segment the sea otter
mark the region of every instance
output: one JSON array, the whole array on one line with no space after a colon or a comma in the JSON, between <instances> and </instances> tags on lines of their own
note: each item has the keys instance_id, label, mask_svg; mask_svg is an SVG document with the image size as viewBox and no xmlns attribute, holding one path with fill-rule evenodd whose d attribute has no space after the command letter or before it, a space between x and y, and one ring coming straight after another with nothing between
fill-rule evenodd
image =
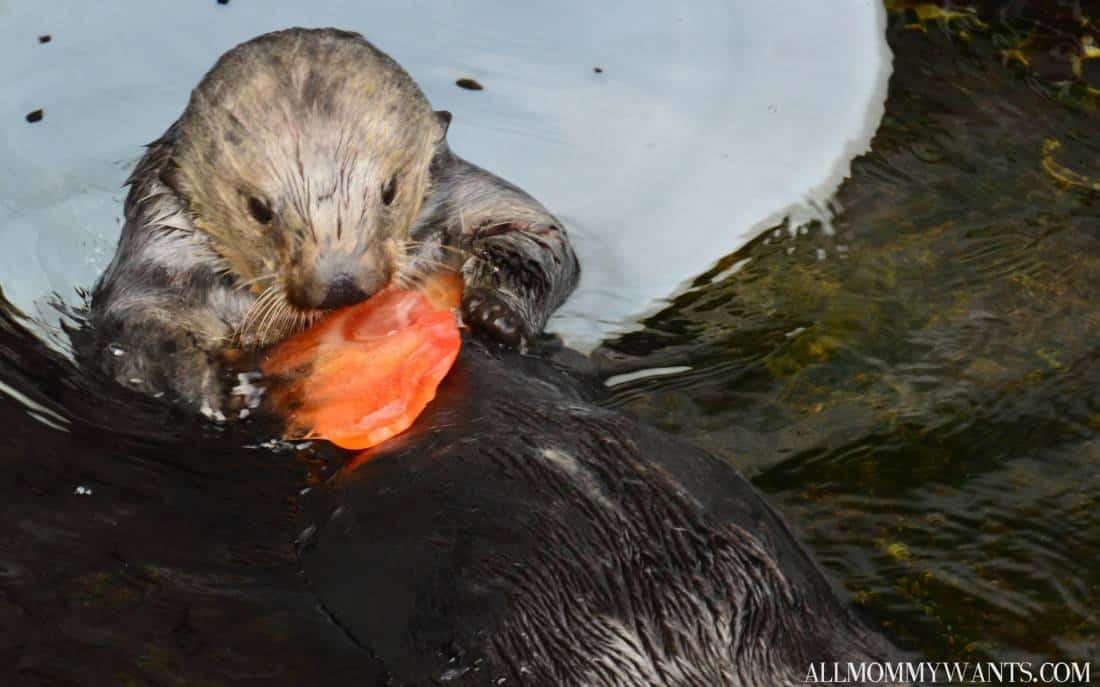
<instances>
[{"instance_id":1,"label":"sea otter","mask_svg":"<svg viewBox=\"0 0 1100 687\"><path fill-rule=\"evenodd\" d=\"M0 511L11 525L0 552L0 684L54 685L143 684L518 687L771 687L829 680L848 665L898 664L899 652L852 614L775 509L732 467L697 448L602 406L601 389L564 350L549 350L538 340L526 354L489 345L467 332L458 361L432 404L408 433L377 448L366 463L332 474L344 459L317 444L300 451L256 443L258 417L217 431L167 405L133 394L115 393L29 333L0 295L0 364L18 395L0 394L0 422L13 429L0 437ZM62 420L67 431L44 431L27 417L26 398L43 417Z\"/></svg>"},{"instance_id":2,"label":"sea otter","mask_svg":"<svg viewBox=\"0 0 1100 687\"><path fill-rule=\"evenodd\" d=\"M363 300L391 282L410 282L426 269L444 266L462 269L466 286L462 315L467 326L509 346L521 345L536 333L576 285L580 267L560 222L524 191L452 154L445 139L451 114L435 111L411 77L392 59L355 32L297 28L261 35L226 52L195 88L183 114L147 151L129 178L123 231L113 260L93 290L90 314L95 362L121 383L154 394L166 393L216 414L227 396L223 365L238 352L271 344L331 309Z\"/></svg>"},{"instance_id":3,"label":"sea otter","mask_svg":"<svg viewBox=\"0 0 1100 687\"><path fill-rule=\"evenodd\" d=\"M316 487L302 500L298 541L304 574L323 605L353 641L383 663L393 685L509 685L531 687L695 687L803 685L826 666L901 660L897 650L853 616L781 517L735 469L707 453L598 404L603 396L578 353L537 343L528 354L494 351L468 336L458 360L433 402L407 434L371 450L359 465Z\"/></svg>"},{"instance_id":4,"label":"sea otter","mask_svg":"<svg viewBox=\"0 0 1100 687\"><path fill-rule=\"evenodd\" d=\"M803 684L815 664L896 660L896 649L852 615L779 516L735 470L708 454L599 405L599 386L565 363L569 352L499 350L467 334L458 363L411 432L377 449L369 462L296 498L298 557L290 561L282 476L288 469L268 456L203 455L193 436L183 436L176 455L152 457L203 475L190 493L184 480L167 499L142 462L118 460L114 448L101 454L66 432L46 454L79 463L83 477L110 486L142 468L118 497L139 504L111 514L107 556L94 544L83 550L91 569L114 564L117 533L157 528L151 542L130 549L126 568L160 571L157 583L185 610L129 627L106 612L76 619L67 598L56 613L58 627L104 622L124 659L186 640L187 653L169 667L175 679L259 675L265 683L357 684L678 687ZM360 300L390 281L415 277L420 266L461 263L467 286L463 316L474 329L511 343L530 340L576 282L578 266L559 222L521 191L452 155L444 140L449 117L432 111L407 74L357 35L299 29L264 36L230 51L202 81L182 118L154 143L131 177L124 232L115 259L95 290L92 307L99 359L112 375L144 391L166 390L215 410L222 401L221 360L236 347L271 343L330 308ZM98 418L110 408L140 426L150 422L117 400L88 392L72 402ZM245 618L231 627L203 620L214 606L231 605ZM80 517L63 543L99 541L78 535L99 526L99 518ZM247 494L266 483L263 502L242 509L240 474L248 474ZM202 471L221 469L232 479L208 479Z\"/></svg>"}]
</instances>

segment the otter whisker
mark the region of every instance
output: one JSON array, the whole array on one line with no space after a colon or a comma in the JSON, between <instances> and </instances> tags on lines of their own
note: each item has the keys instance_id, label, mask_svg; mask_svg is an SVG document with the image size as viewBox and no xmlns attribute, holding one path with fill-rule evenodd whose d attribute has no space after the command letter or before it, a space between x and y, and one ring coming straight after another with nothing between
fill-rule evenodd
<instances>
[{"instance_id":1,"label":"otter whisker","mask_svg":"<svg viewBox=\"0 0 1100 687\"><path fill-rule=\"evenodd\" d=\"M239 290L243 290L253 285L269 280L274 280L278 278L277 273L267 273L269 274L264 274L245 280L239 282L233 287Z\"/></svg>"},{"instance_id":2,"label":"otter whisker","mask_svg":"<svg viewBox=\"0 0 1100 687\"><path fill-rule=\"evenodd\" d=\"M418 276L410 274L399 274L394 276L394 282L402 289L416 289L419 285L417 282Z\"/></svg>"},{"instance_id":3,"label":"otter whisker","mask_svg":"<svg viewBox=\"0 0 1100 687\"><path fill-rule=\"evenodd\" d=\"M314 311L303 311L285 302L277 324L273 324L274 330L274 339L281 339L302 331L321 316Z\"/></svg>"},{"instance_id":4,"label":"otter whisker","mask_svg":"<svg viewBox=\"0 0 1100 687\"><path fill-rule=\"evenodd\" d=\"M214 264L218 273L223 274L228 274L236 272L231 262L223 257L219 256L214 260Z\"/></svg>"},{"instance_id":5,"label":"otter whisker","mask_svg":"<svg viewBox=\"0 0 1100 687\"><path fill-rule=\"evenodd\" d=\"M419 288L424 280L429 277L434 270L430 269L422 269L425 267L434 267L439 270L444 271L454 271L451 267L442 263L436 263L424 265L419 264L410 266L394 275L393 280L396 284L402 288L408 289L413 288Z\"/></svg>"},{"instance_id":6,"label":"otter whisker","mask_svg":"<svg viewBox=\"0 0 1100 687\"><path fill-rule=\"evenodd\" d=\"M282 324L282 336L286 337L297 333L303 329L302 324L303 320L302 311L292 306L287 309L286 315Z\"/></svg>"},{"instance_id":7,"label":"otter whisker","mask_svg":"<svg viewBox=\"0 0 1100 687\"><path fill-rule=\"evenodd\" d=\"M438 248L441 255L437 263L447 265L451 269L456 269L467 260L472 260L479 261L484 259L481 256L448 246L433 246L427 243L421 251L407 251L407 260L411 262L432 259L427 256L432 254L432 248ZM440 262L440 260L451 260L449 263Z\"/></svg>"},{"instance_id":8,"label":"otter whisker","mask_svg":"<svg viewBox=\"0 0 1100 687\"><path fill-rule=\"evenodd\" d=\"M258 348L282 339L307 327L323 315L323 311L301 310L288 302L282 284L276 283L267 287L255 300L246 315L242 324L236 334L236 338L240 344Z\"/></svg>"},{"instance_id":9,"label":"otter whisker","mask_svg":"<svg viewBox=\"0 0 1100 687\"><path fill-rule=\"evenodd\" d=\"M468 252L458 247L439 243L423 241L411 239L407 239L402 242L403 246L407 248L414 248L418 247L427 248L434 248L445 251L451 251L460 255L467 255Z\"/></svg>"},{"instance_id":10,"label":"otter whisker","mask_svg":"<svg viewBox=\"0 0 1100 687\"><path fill-rule=\"evenodd\" d=\"M262 322L262 328L260 331L258 339L261 345L271 342L268 336L272 326L278 323L285 310L290 307L280 292L280 297L274 300L273 304Z\"/></svg>"},{"instance_id":11,"label":"otter whisker","mask_svg":"<svg viewBox=\"0 0 1100 687\"><path fill-rule=\"evenodd\" d=\"M469 261L488 263L485 258L472 252L457 247L432 243L416 241L412 241L405 244L409 248L414 248L437 249L443 252L449 252L459 258L464 262ZM422 253L416 253L410 259L410 261L428 261L433 260ZM435 260L435 264L443 268L457 270L460 265L448 264Z\"/></svg>"},{"instance_id":12,"label":"otter whisker","mask_svg":"<svg viewBox=\"0 0 1100 687\"><path fill-rule=\"evenodd\" d=\"M272 300L266 309L263 319L258 322L256 330L255 339L257 346L262 346L266 344L268 340L267 335L270 328L270 323L274 317L279 307L279 300Z\"/></svg>"},{"instance_id":13,"label":"otter whisker","mask_svg":"<svg viewBox=\"0 0 1100 687\"><path fill-rule=\"evenodd\" d=\"M285 337L291 330L289 326L293 319L292 307L284 301L277 313L277 317L272 322L271 340L279 340Z\"/></svg>"},{"instance_id":14,"label":"otter whisker","mask_svg":"<svg viewBox=\"0 0 1100 687\"><path fill-rule=\"evenodd\" d=\"M413 289L418 288L424 279L430 274L431 270L410 269L406 269L394 275L391 282L403 289Z\"/></svg>"},{"instance_id":15,"label":"otter whisker","mask_svg":"<svg viewBox=\"0 0 1100 687\"><path fill-rule=\"evenodd\" d=\"M407 270L424 272L424 268L434 268L443 271L458 271L456 267L445 262L425 257L420 257L409 262L403 267Z\"/></svg>"},{"instance_id":16,"label":"otter whisker","mask_svg":"<svg viewBox=\"0 0 1100 687\"><path fill-rule=\"evenodd\" d=\"M295 309L293 316L293 321L291 324L290 332L293 333L301 331L311 326L322 317L322 312L318 311L306 311Z\"/></svg>"},{"instance_id":17,"label":"otter whisker","mask_svg":"<svg viewBox=\"0 0 1100 687\"><path fill-rule=\"evenodd\" d=\"M245 316L244 320L241 327L242 331L249 329L254 322L258 312L262 311L273 292L275 286L269 286L254 300Z\"/></svg>"},{"instance_id":18,"label":"otter whisker","mask_svg":"<svg viewBox=\"0 0 1100 687\"><path fill-rule=\"evenodd\" d=\"M242 343L246 342L258 345L255 335L256 331L269 314L271 309L278 301L281 295L281 289L277 284L273 284L263 291L255 300L247 313L238 333L238 338Z\"/></svg>"},{"instance_id":19,"label":"otter whisker","mask_svg":"<svg viewBox=\"0 0 1100 687\"><path fill-rule=\"evenodd\" d=\"M413 256L404 261L398 266L402 270L417 269L422 271L426 268L430 268L437 271L452 272L460 272L464 263L457 263L449 261L445 258L433 258L421 253ZM470 254L466 256L466 260L481 267L485 267L491 264L486 258L476 255Z\"/></svg>"}]
</instances>

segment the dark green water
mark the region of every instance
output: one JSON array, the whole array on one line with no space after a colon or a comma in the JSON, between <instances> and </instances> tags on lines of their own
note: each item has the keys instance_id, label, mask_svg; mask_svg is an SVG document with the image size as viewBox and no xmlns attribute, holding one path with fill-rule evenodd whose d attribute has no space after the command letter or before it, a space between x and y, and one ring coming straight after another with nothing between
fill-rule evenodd
<instances>
[{"instance_id":1,"label":"dark green water","mask_svg":"<svg viewBox=\"0 0 1100 687\"><path fill-rule=\"evenodd\" d=\"M723 261L638 331L605 346L602 355L632 365L691 365L692 371L615 386L615 404L709 448L745 470L802 532L814 553L894 640L935 660L1087 660L1100 665L1100 302L1100 121L1088 82L1099 60L1072 61L1057 46L1073 45L1094 28L1067 5L1035 22L1010 12L917 23L917 10L891 11L890 44L896 56L884 120L869 153L858 159L840 193L834 234L819 226L793 232L781 226Z\"/></svg>"}]
</instances>

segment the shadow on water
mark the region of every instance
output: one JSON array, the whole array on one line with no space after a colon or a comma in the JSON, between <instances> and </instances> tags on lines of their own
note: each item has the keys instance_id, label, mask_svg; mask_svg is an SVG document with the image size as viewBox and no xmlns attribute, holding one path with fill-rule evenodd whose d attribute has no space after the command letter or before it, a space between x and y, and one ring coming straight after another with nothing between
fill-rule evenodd
<instances>
[{"instance_id":1,"label":"shadow on water","mask_svg":"<svg viewBox=\"0 0 1100 687\"><path fill-rule=\"evenodd\" d=\"M702 445L746 470L804 532L816 555L899 641L935 660L1100 660L1100 500L1095 489L1100 472L1100 144L1096 103L1100 74L1088 37L1097 27L1068 7L1040 19L992 10L947 12L928 4L892 2L889 40L896 59L882 127L836 198L842 210L832 226L778 227L718 264L638 331L606 345L598 354L610 371L660 366L690 366L690 371L615 385L614 404Z\"/></svg>"}]
</instances>

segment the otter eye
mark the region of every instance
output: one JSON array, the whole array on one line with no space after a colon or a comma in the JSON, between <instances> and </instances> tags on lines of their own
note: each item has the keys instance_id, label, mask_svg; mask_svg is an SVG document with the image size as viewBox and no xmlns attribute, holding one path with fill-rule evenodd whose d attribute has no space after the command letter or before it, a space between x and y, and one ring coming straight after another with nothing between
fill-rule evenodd
<instances>
[{"instance_id":1,"label":"otter eye","mask_svg":"<svg viewBox=\"0 0 1100 687\"><path fill-rule=\"evenodd\" d=\"M249 197L248 202L248 209L253 218L258 222L265 225L270 223L273 218L273 213L269 206L263 201L255 197Z\"/></svg>"},{"instance_id":2,"label":"otter eye","mask_svg":"<svg viewBox=\"0 0 1100 687\"><path fill-rule=\"evenodd\" d=\"M396 176L389 179L383 186L381 190L381 198L384 205L388 206L393 203L396 193Z\"/></svg>"}]
</instances>

